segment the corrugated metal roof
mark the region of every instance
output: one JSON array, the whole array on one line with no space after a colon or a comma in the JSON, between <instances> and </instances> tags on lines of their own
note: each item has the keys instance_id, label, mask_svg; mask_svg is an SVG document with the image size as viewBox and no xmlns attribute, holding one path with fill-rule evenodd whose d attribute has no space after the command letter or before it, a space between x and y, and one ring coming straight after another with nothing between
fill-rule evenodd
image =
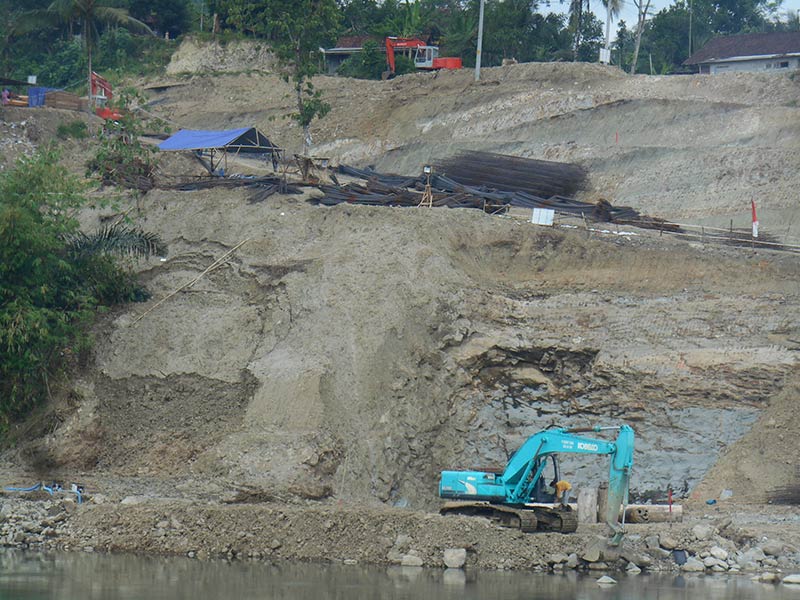
<instances>
[{"instance_id":1,"label":"corrugated metal roof","mask_svg":"<svg viewBox=\"0 0 800 600\"><path fill-rule=\"evenodd\" d=\"M800 32L775 32L773 33L764 33L746 34L718 37L711 40L697 52L687 59L683 64L690 65L717 61L740 56L744 61L748 57L770 55L782 55L800 53Z\"/></svg>"},{"instance_id":2,"label":"corrugated metal roof","mask_svg":"<svg viewBox=\"0 0 800 600\"><path fill-rule=\"evenodd\" d=\"M259 151L264 152L274 150L279 150L266 136L253 127L247 127L231 130L181 130L158 145L159 149L163 151L197 150L212 149L237 149L241 151Z\"/></svg>"}]
</instances>

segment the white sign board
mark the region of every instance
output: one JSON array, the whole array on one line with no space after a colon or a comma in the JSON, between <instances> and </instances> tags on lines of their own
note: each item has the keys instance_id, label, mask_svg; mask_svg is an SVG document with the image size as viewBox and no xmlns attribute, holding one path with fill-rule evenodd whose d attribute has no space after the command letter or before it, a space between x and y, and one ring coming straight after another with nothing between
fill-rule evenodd
<instances>
[{"instance_id":1,"label":"white sign board","mask_svg":"<svg viewBox=\"0 0 800 600\"><path fill-rule=\"evenodd\" d=\"M609 64L611 60L611 56L610 49L602 48L600 50L600 62L605 64Z\"/></svg>"},{"instance_id":2,"label":"white sign board","mask_svg":"<svg viewBox=\"0 0 800 600\"><path fill-rule=\"evenodd\" d=\"M539 208L534 208L532 211L531 223L541 225L552 226L554 221L554 216L555 212L553 209Z\"/></svg>"},{"instance_id":3,"label":"white sign board","mask_svg":"<svg viewBox=\"0 0 800 600\"><path fill-rule=\"evenodd\" d=\"M37 76L35 75L29 75L27 78L27 83L30 85L36 85L37 81Z\"/></svg>"}]
</instances>

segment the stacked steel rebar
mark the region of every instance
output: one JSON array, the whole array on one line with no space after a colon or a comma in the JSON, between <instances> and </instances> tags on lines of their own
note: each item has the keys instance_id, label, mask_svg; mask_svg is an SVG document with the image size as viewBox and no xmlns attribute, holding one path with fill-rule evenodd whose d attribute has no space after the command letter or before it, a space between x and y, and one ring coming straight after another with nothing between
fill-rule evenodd
<instances>
[{"instance_id":1,"label":"stacked steel rebar","mask_svg":"<svg viewBox=\"0 0 800 600\"><path fill-rule=\"evenodd\" d=\"M510 180L503 182L499 178L490 185L473 185L454 179L448 174L436 173L429 178L433 193L433 206L480 209L489 212L506 211L509 207L534 208L550 208L561 214L568 214L594 221L619 221L640 219L639 213L630 207L616 207L605 201L594 204L583 202L561 195L539 196L530 191L537 188L529 176L521 189L500 189L492 187L495 183L506 188L511 187ZM427 179L425 175L414 177L380 173L370 168L360 169L346 165L342 165L337 168L338 173L362 179L365 183L353 183L339 186L321 185L324 196L311 201L330 206L344 202L377 206L419 206ZM549 173L549 182L544 182L539 188L559 189L568 190L584 184L585 174L579 166L545 161L530 161L534 166L534 173ZM561 172L568 182L558 187L555 182L557 172ZM511 157L516 169L531 160ZM501 156L488 153L473 153L466 153L471 161L476 155ZM552 165L563 165L563 169Z\"/></svg>"},{"instance_id":2,"label":"stacked steel rebar","mask_svg":"<svg viewBox=\"0 0 800 600\"><path fill-rule=\"evenodd\" d=\"M288 184L283 178L276 176L239 177L203 177L192 179L165 186L164 189L173 189L183 191L191 191L222 188L226 189L243 188L254 191L248 199L249 203L262 202L275 193L294 194L299 194L303 191L296 185Z\"/></svg>"},{"instance_id":3,"label":"stacked steel rebar","mask_svg":"<svg viewBox=\"0 0 800 600\"><path fill-rule=\"evenodd\" d=\"M774 489L769 494L769 500L775 504L781 504L800 505L800 484L795 484Z\"/></svg>"},{"instance_id":4,"label":"stacked steel rebar","mask_svg":"<svg viewBox=\"0 0 800 600\"><path fill-rule=\"evenodd\" d=\"M522 192L540 198L548 198L556 196L568 197L586 188L587 174L584 168L576 164L539 160L495 153L474 151L466 151L455 156L435 163L436 172L445 174L450 179L467 186L488 188L501 191Z\"/></svg>"}]
</instances>

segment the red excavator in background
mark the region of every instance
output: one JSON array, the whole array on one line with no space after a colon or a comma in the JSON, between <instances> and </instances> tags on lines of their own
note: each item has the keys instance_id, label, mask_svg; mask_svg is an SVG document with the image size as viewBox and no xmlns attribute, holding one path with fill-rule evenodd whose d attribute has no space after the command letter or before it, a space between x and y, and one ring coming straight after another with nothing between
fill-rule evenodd
<instances>
[{"instance_id":1,"label":"red excavator in background","mask_svg":"<svg viewBox=\"0 0 800 600\"><path fill-rule=\"evenodd\" d=\"M91 78L91 87L92 99L96 107L95 111L97 115L106 120L118 121L122 115L118 110L109 107L105 104L113 98L112 86L109 81L92 71Z\"/></svg>"},{"instance_id":2,"label":"red excavator in background","mask_svg":"<svg viewBox=\"0 0 800 600\"><path fill-rule=\"evenodd\" d=\"M395 50L415 50L414 59L415 68L423 70L456 69L462 69L462 59L455 57L438 57L439 47L427 45L424 41L414 38L386 37L385 42L386 51L389 70L383 74L385 79L395 76Z\"/></svg>"}]
</instances>

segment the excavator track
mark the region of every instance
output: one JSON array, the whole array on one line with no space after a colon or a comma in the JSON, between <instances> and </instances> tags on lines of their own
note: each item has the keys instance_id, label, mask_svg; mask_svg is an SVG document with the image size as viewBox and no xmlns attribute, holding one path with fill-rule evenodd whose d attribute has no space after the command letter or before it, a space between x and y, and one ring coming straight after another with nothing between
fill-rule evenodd
<instances>
[{"instance_id":1,"label":"excavator track","mask_svg":"<svg viewBox=\"0 0 800 600\"><path fill-rule=\"evenodd\" d=\"M484 516L504 527L514 528L529 533L540 531L545 532L552 532L571 533L576 531L578 524L577 513L569 508L564 509L560 508L554 509L541 507L519 508L494 504L487 502L451 501L444 504L440 510L441 514L456 514L472 516Z\"/></svg>"},{"instance_id":2,"label":"excavator track","mask_svg":"<svg viewBox=\"0 0 800 600\"><path fill-rule=\"evenodd\" d=\"M440 514L447 515L454 514L472 516L482 516L488 518L501 526L520 530L527 533L538 531L538 521L534 511L526 509L520 509L478 501L473 502L467 501L461 502L457 501L445 502L440 510Z\"/></svg>"},{"instance_id":3,"label":"excavator track","mask_svg":"<svg viewBox=\"0 0 800 600\"><path fill-rule=\"evenodd\" d=\"M566 533L572 533L576 531L578 526L578 521L577 512L567 508L558 508L552 509L540 507L531 509L537 514L538 528L539 531L548 531Z\"/></svg>"}]
</instances>

